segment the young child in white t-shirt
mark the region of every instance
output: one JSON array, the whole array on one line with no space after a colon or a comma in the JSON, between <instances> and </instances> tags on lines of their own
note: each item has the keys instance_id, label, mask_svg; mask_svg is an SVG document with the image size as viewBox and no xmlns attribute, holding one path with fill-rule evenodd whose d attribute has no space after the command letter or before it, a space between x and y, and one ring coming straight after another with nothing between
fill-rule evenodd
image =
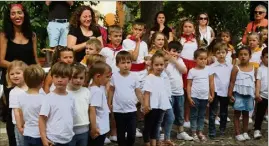
<instances>
[{"instance_id":1,"label":"young child in white t-shirt","mask_svg":"<svg viewBox=\"0 0 269 146\"><path fill-rule=\"evenodd\" d=\"M107 64L101 61L99 61L92 65L89 72L89 77L92 81L92 82L89 88L91 97L90 102L89 114L90 120L90 134L89 141L88 145L93 146L103 146L106 136L110 129L109 124L109 108L107 102L106 92L105 87L106 85L109 81L111 77L111 71L112 73L111 67Z\"/></svg>"},{"instance_id":2,"label":"young child in white t-shirt","mask_svg":"<svg viewBox=\"0 0 269 146\"><path fill-rule=\"evenodd\" d=\"M41 108L42 103L45 98L45 94L43 92L43 94L39 92L43 85L44 80L46 75L43 69L38 65L30 65L24 72L24 78L25 82L28 87L28 89L25 93L21 94L19 98L18 97L19 108L22 112L23 117L18 118L23 120L17 120L17 126L21 127L22 130L20 130L24 136L24 145L28 145L43 146L40 136L40 134L38 124L39 113Z\"/></svg>"},{"instance_id":3,"label":"young child in white t-shirt","mask_svg":"<svg viewBox=\"0 0 269 146\"><path fill-rule=\"evenodd\" d=\"M118 72L114 72L111 79L108 97L109 101L109 105L112 112L113 111L116 123L117 131L117 141L119 146L133 146L135 141L136 131L136 112L137 110L136 105L138 101L142 102L142 93L140 88L140 83L137 75L131 72L130 71L131 67L132 57L130 53L126 51L120 51L116 56L116 64L120 70ZM127 133L127 140L125 137L125 133Z\"/></svg>"},{"instance_id":4,"label":"young child in white t-shirt","mask_svg":"<svg viewBox=\"0 0 269 146\"><path fill-rule=\"evenodd\" d=\"M74 135L73 128L73 122L76 115L75 106L75 100L71 93L68 93L66 90L67 85L72 75L72 69L70 65L63 62L58 62L54 64L51 70L52 81L55 86L55 88L53 91L46 95L44 102L42 104L41 109L39 115L39 128L42 141L44 145L69 145Z\"/></svg>"},{"instance_id":5,"label":"young child in white t-shirt","mask_svg":"<svg viewBox=\"0 0 269 146\"><path fill-rule=\"evenodd\" d=\"M9 108L13 109L12 110L12 122L14 125L14 130L16 141L17 146L22 146L24 145L23 128L24 125L23 124L19 125L15 122L18 121L22 121L22 113L20 109L19 102L20 95L24 94L25 92L28 88L24 80L23 73L27 66L24 62L15 60L16 61L12 61L7 70L8 78L7 77L7 82L9 87L15 87L10 91L9 98Z\"/></svg>"},{"instance_id":6,"label":"young child in white t-shirt","mask_svg":"<svg viewBox=\"0 0 269 146\"><path fill-rule=\"evenodd\" d=\"M166 110L171 108L171 105L169 99L169 94L168 94L166 85L165 81L161 75L164 69L165 65L165 58L163 54L161 53L155 53L151 58L151 72L145 79L145 83L143 88L144 94L144 106L143 111L145 115L144 125L143 138L145 145L149 146L150 145L156 145L156 140L158 137L159 132L161 123Z\"/></svg>"},{"instance_id":7,"label":"young child in white t-shirt","mask_svg":"<svg viewBox=\"0 0 269 146\"><path fill-rule=\"evenodd\" d=\"M73 64L72 69L72 77L67 87L67 91L72 94L75 99L75 103L76 115L74 118L74 125L73 129L75 134L71 142L71 145L78 146L87 146L88 142L89 128L89 118L88 113L90 96L90 92L88 88L84 87L81 86L84 85L86 76L86 69L82 64L78 63L75 64Z\"/></svg>"},{"instance_id":8,"label":"young child in white t-shirt","mask_svg":"<svg viewBox=\"0 0 269 146\"><path fill-rule=\"evenodd\" d=\"M207 62L207 51L203 49L199 49L194 52L194 58L196 62L196 66L189 71L187 79L187 92L188 100L190 104L191 108L190 119L193 140L197 142L202 141L207 141L206 137L203 133L204 123L206 108L207 104L212 101L212 93L209 92L209 89L213 89L209 83L209 79L210 73L209 67L206 66Z\"/></svg>"}]
</instances>

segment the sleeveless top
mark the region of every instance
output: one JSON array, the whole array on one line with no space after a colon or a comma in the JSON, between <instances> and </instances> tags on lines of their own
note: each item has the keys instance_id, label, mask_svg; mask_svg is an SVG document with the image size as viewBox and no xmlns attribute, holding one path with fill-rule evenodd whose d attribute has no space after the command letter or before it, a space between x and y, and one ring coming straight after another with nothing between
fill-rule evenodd
<instances>
[{"instance_id":1,"label":"sleeveless top","mask_svg":"<svg viewBox=\"0 0 269 146\"><path fill-rule=\"evenodd\" d=\"M207 42L207 47L210 43L211 38L211 34L212 28L210 26L206 26L206 32L204 33L203 34L199 28L200 36L200 37L201 42L204 38Z\"/></svg>"},{"instance_id":2,"label":"sleeveless top","mask_svg":"<svg viewBox=\"0 0 269 146\"><path fill-rule=\"evenodd\" d=\"M241 71L239 67L237 65L236 67L238 68L238 72L236 78L235 85L233 91L234 91L240 94L245 95L252 95L250 96L254 97L255 88L255 84L254 67L253 67L252 71L248 72Z\"/></svg>"}]
</instances>

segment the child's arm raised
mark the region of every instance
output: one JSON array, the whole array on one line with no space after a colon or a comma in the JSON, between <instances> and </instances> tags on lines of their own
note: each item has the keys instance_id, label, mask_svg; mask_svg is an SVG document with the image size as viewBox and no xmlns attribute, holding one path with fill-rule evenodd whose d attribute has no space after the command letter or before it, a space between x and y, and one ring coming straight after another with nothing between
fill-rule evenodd
<instances>
[{"instance_id":1,"label":"child's arm raised","mask_svg":"<svg viewBox=\"0 0 269 146\"><path fill-rule=\"evenodd\" d=\"M188 79L187 82L187 94L188 100L191 106L194 107L195 106L195 102L192 100L191 95L192 79Z\"/></svg>"},{"instance_id":2,"label":"child's arm raised","mask_svg":"<svg viewBox=\"0 0 269 146\"><path fill-rule=\"evenodd\" d=\"M94 139L100 135L100 132L96 125L96 107L92 106L90 106L89 109L90 124L91 127L90 134L93 139Z\"/></svg>"},{"instance_id":3,"label":"child's arm raised","mask_svg":"<svg viewBox=\"0 0 269 146\"><path fill-rule=\"evenodd\" d=\"M111 85L108 91L108 105L110 109L111 113L112 111L113 106L112 102L115 90L115 87Z\"/></svg>"},{"instance_id":4,"label":"child's arm raised","mask_svg":"<svg viewBox=\"0 0 269 146\"><path fill-rule=\"evenodd\" d=\"M52 79L50 71L46 77L43 88L45 93L48 94L50 91L50 87L52 84Z\"/></svg>"},{"instance_id":5,"label":"child's arm raised","mask_svg":"<svg viewBox=\"0 0 269 146\"><path fill-rule=\"evenodd\" d=\"M182 63L180 63L176 60L178 59L174 59L176 58L170 56L170 57L169 61L174 64L177 70L182 74L183 74L187 73L187 69L185 65L182 64L184 64L183 60Z\"/></svg>"},{"instance_id":6,"label":"child's arm raised","mask_svg":"<svg viewBox=\"0 0 269 146\"><path fill-rule=\"evenodd\" d=\"M231 72L230 82L228 90L228 97L230 98L231 102L234 102L235 100L233 96L233 91L236 78L238 71L238 70L237 66L234 66Z\"/></svg>"},{"instance_id":7,"label":"child's arm raised","mask_svg":"<svg viewBox=\"0 0 269 146\"><path fill-rule=\"evenodd\" d=\"M53 145L53 141L52 143L51 141L47 139L46 131L46 127L47 117L43 115L40 115L39 118L39 129L41 138L43 145L44 146L51 146Z\"/></svg>"}]
</instances>

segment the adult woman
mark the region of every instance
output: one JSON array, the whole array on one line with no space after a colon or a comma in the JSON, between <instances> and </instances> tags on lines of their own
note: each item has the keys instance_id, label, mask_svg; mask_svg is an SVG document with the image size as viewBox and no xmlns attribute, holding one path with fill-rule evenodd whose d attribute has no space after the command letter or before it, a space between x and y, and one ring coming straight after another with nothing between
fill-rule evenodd
<instances>
[{"instance_id":1,"label":"adult woman","mask_svg":"<svg viewBox=\"0 0 269 146\"><path fill-rule=\"evenodd\" d=\"M209 21L208 14L206 13L200 13L202 14L198 15L198 19L199 27L200 36L201 46L202 44L205 48L206 47L214 40L215 36L215 34L213 30L210 26L207 25L209 25Z\"/></svg>"},{"instance_id":2,"label":"adult woman","mask_svg":"<svg viewBox=\"0 0 269 146\"><path fill-rule=\"evenodd\" d=\"M67 45L68 47L73 49L76 53L75 58L77 62L80 62L83 58L85 56L85 52L86 42L87 41L91 38L94 37L100 40L102 44L102 37L99 29L96 25L95 19L95 15L91 7L87 6L81 6L75 11L71 17L70 22L70 28L69 33L67 39Z\"/></svg>"},{"instance_id":3,"label":"adult woman","mask_svg":"<svg viewBox=\"0 0 269 146\"><path fill-rule=\"evenodd\" d=\"M166 37L168 41L168 43L172 41L173 41L173 36L171 28L168 27L166 23L165 16L164 12L163 11L159 11L156 15L154 21L155 21L153 29L152 27L150 33L150 39L152 35L152 34L156 32L157 31L162 32Z\"/></svg>"},{"instance_id":4,"label":"adult woman","mask_svg":"<svg viewBox=\"0 0 269 146\"><path fill-rule=\"evenodd\" d=\"M5 76L6 74L6 70L10 64L14 60L20 60L24 62L29 65L31 64L35 64L38 62L37 57L37 53L36 36L33 32L31 27L30 20L29 16L26 10L21 4L11 4L8 8L4 15L3 26L3 31L0 35L0 42L1 46L0 47L0 66L2 69L2 74L1 79L3 83L5 96L8 97L10 89L7 89L6 85L7 85ZM7 130L9 141L9 145L16 145L15 137L14 132L14 126L11 121L11 111L10 109L7 118ZM9 103L7 98L7 108L8 108Z\"/></svg>"}]
</instances>

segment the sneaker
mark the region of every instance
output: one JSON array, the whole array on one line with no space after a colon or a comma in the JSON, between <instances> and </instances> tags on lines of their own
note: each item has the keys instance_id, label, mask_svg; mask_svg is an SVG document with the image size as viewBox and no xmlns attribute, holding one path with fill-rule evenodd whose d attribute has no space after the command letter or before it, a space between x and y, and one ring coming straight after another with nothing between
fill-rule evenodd
<instances>
[{"instance_id":1,"label":"sneaker","mask_svg":"<svg viewBox=\"0 0 269 146\"><path fill-rule=\"evenodd\" d=\"M104 143L107 144L111 143L111 141L107 138L106 137Z\"/></svg>"},{"instance_id":2,"label":"sneaker","mask_svg":"<svg viewBox=\"0 0 269 146\"><path fill-rule=\"evenodd\" d=\"M200 140L197 135L198 134L193 134L193 141L198 142L200 142Z\"/></svg>"},{"instance_id":3,"label":"sneaker","mask_svg":"<svg viewBox=\"0 0 269 146\"><path fill-rule=\"evenodd\" d=\"M164 134L162 134L164 133L160 134L159 140L162 141L164 140Z\"/></svg>"},{"instance_id":4,"label":"sneaker","mask_svg":"<svg viewBox=\"0 0 269 146\"><path fill-rule=\"evenodd\" d=\"M220 124L219 120L215 119L215 125L220 125Z\"/></svg>"},{"instance_id":5,"label":"sneaker","mask_svg":"<svg viewBox=\"0 0 269 146\"><path fill-rule=\"evenodd\" d=\"M254 139L258 139L262 137L260 130L255 130L254 133Z\"/></svg>"},{"instance_id":6,"label":"sneaker","mask_svg":"<svg viewBox=\"0 0 269 146\"><path fill-rule=\"evenodd\" d=\"M249 118L249 124L253 123L253 122L252 118Z\"/></svg>"},{"instance_id":7,"label":"sneaker","mask_svg":"<svg viewBox=\"0 0 269 146\"><path fill-rule=\"evenodd\" d=\"M117 136L111 136L109 137L110 141L118 142L117 141Z\"/></svg>"},{"instance_id":8,"label":"sneaker","mask_svg":"<svg viewBox=\"0 0 269 146\"><path fill-rule=\"evenodd\" d=\"M246 140L243 135L239 134L240 135L235 136L236 140L241 141L245 141Z\"/></svg>"},{"instance_id":9,"label":"sneaker","mask_svg":"<svg viewBox=\"0 0 269 146\"><path fill-rule=\"evenodd\" d=\"M190 128L190 122L184 122L183 127L188 128Z\"/></svg>"},{"instance_id":10,"label":"sneaker","mask_svg":"<svg viewBox=\"0 0 269 146\"><path fill-rule=\"evenodd\" d=\"M248 134L249 133L243 133L243 138L244 136L245 140L250 140L251 139Z\"/></svg>"},{"instance_id":11,"label":"sneaker","mask_svg":"<svg viewBox=\"0 0 269 146\"><path fill-rule=\"evenodd\" d=\"M208 119L204 119L204 123L208 125L209 124L209 120Z\"/></svg>"},{"instance_id":12,"label":"sneaker","mask_svg":"<svg viewBox=\"0 0 269 146\"><path fill-rule=\"evenodd\" d=\"M136 137L139 138L143 136L139 129L137 127L136 129Z\"/></svg>"},{"instance_id":13,"label":"sneaker","mask_svg":"<svg viewBox=\"0 0 269 146\"><path fill-rule=\"evenodd\" d=\"M189 141L193 140L193 137L189 136L186 132L182 132L177 134L177 139Z\"/></svg>"},{"instance_id":14,"label":"sneaker","mask_svg":"<svg viewBox=\"0 0 269 146\"><path fill-rule=\"evenodd\" d=\"M227 122L230 122L231 121L229 117L227 117Z\"/></svg>"}]
</instances>

